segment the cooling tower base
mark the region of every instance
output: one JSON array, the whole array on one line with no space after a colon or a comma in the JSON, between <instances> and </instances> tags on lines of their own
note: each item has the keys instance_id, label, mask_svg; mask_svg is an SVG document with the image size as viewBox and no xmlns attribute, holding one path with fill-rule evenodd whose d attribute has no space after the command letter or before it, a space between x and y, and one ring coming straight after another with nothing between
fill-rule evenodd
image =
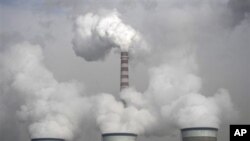
<instances>
[{"instance_id":1,"label":"cooling tower base","mask_svg":"<svg viewBox=\"0 0 250 141\"><path fill-rule=\"evenodd\" d=\"M203 127L196 127L192 128L187 128L181 129L182 139L182 141L217 141L217 134L218 130L217 128Z\"/></svg>"},{"instance_id":2,"label":"cooling tower base","mask_svg":"<svg viewBox=\"0 0 250 141\"><path fill-rule=\"evenodd\" d=\"M66 141L64 139L56 138L33 138L35 139L31 139L31 141Z\"/></svg>"},{"instance_id":3,"label":"cooling tower base","mask_svg":"<svg viewBox=\"0 0 250 141\"><path fill-rule=\"evenodd\" d=\"M186 137L188 138L183 138L183 141L214 141L218 140L214 137Z\"/></svg>"},{"instance_id":4,"label":"cooling tower base","mask_svg":"<svg viewBox=\"0 0 250 141\"><path fill-rule=\"evenodd\" d=\"M107 134L102 134L102 141L136 141L137 135L132 133L105 133Z\"/></svg>"}]
</instances>

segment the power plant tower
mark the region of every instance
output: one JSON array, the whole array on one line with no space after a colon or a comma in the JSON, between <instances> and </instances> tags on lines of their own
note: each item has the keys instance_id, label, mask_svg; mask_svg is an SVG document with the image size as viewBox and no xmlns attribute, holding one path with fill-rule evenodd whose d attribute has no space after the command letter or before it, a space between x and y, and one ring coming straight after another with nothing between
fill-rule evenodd
<instances>
[{"instance_id":1,"label":"power plant tower","mask_svg":"<svg viewBox=\"0 0 250 141\"><path fill-rule=\"evenodd\" d=\"M193 128L187 128L181 129L182 141L217 141L217 134L218 130L217 128L203 127L195 127Z\"/></svg>"},{"instance_id":2,"label":"power plant tower","mask_svg":"<svg viewBox=\"0 0 250 141\"><path fill-rule=\"evenodd\" d=\"M35 139L31 139L31 141L66 141L64 139L56 138L33 138Z\"/></svg>"},{"instance_id":3,"label":"power plant tower","mask_svg":"<svg viewBox=\"0 0 250 141\"><path fill-rule=\"evenodd\" d=\"M102 141L136 141L137 135L132 133L105 133L107 134L102 134Z\"/></svg>"},{"instance_id":4,"label":"power plant tower","mask_svg":"<svg viewBox=\"0 0 250 141\"><path fill-rule=\"evenodd\" d=\"M121 63L120 70L121 68L120 77L120 91L122 91L124 89L129 87L129 55L128 51L121 51ZM106 133L102 134L102 141L136 141L137 135L138 134L131 133L119 132L115 132L113 133ZM121 99L122 103L123 101L124 106L126 106L126 102L125 101Z\"/></svg>"},{"instance_id":5,"label":"power plant tower","mask_svg":"<svg viewBox=\"0 0 250 141\"><path fill-rule=\"evenodd\" d=\"M121 65L120 80L120 91L121 91L126 88L129 87L129 75L128 62L129 60L128 51L121 51Z\"/></svg>"}]
</instances>

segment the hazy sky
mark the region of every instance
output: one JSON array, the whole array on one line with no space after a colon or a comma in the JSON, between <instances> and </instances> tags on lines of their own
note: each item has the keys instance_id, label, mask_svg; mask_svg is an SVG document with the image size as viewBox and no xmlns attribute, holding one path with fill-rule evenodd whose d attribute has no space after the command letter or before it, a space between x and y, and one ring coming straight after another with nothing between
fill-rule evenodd
<instances>
[{"instance_id":1,"label":"hazy sky","mask_svg":"<svg viewBox=\"0 0 250 141\"><path fill-rule=\"evenodd\" d=\"M75 18L80 15L90 12L95 12L105 8L109 10L116 9L119 11L121 19L128 24L141 33L152 50L151 54L139 61L133 60L130 71L130 83L139 91L143 92L147 87L149 82L148 69L168 61L171 56L172 51L178 48L190 48L195 51L197 66L198 66L197 73L202 79L202 93L208 96L212 95L221 87L229 91L232 101L239 113L238 119L229 122L233 124L250 124L250 93L250 62L250 0L168 0L142 0L138 3L133 0L107 0L107 1L95 0L0 0L0 52L4 52L8 47L23 41L27 41L42 46L44 57L45 66L51 71L59 82L64 81L76 80L84 83L86 91L89 95L94 95L101 92L106 92L114 94L119 94L119 81L120 65L119 54L114 50L105 59L94 62L88 62L81 58L76 56L72 48L73 28ZM3 89L0 92L0 139L3 141L9 141L13 140L22 141L30 140L27 131L27 126L18 119L15 112L20 109L19 105L23 102L22 98L16 96L12 93L5 93ZM230 123L227 121L221 125L219 137L219 141L228 141L228 128ZM83 127L84 136L76 137L76 141L86 139L93 141L100 138L99 132L88 133ZM169 139L174 139L178 141L179 137L166 137L140 137L139 140L150 140L163 141Z\"/></svg>"}]
</instances>

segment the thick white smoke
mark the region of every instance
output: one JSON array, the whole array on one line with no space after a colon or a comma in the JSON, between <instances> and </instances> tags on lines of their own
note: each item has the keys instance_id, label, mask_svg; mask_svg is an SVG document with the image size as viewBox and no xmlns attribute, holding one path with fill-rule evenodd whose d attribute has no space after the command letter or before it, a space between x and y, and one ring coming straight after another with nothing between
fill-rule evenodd
<instances>
[{"instance_id":1,"label":"thick white smoke","mask_svg":"<svg viewBox=\"0 0 250 141\"><path fill-rule=\"evenodd\" d=\"M24 104L22 104L20 109L17 113L20 118L28 123L29 127L29 131L32 138L51 137L59 138L72 139L75 131L77 129L80 122L86 113L90 109L88 100L81 95L82 91L82 86L77 82L59 82L54 78L52 73L44 66L43 61L43 54L40 46L31 44L27 42L23 42L15 45L6 50L1 56L1 64L3 69L1 72L9 82L9 89L12 89L19 96L24 98Z\"/></svg>"},{"instance_id":2,"label":"thick white smoke","mask_svg":"<svg viewBox=\"0 0 250 141\"><path fill-rule=\"evenodd\" d=\"M147 90L144 95L148 101L151 105L158 116L157 131L160 132L165 132L164 130L165 128L167 134L174 130L166 130L170 128L174 128L201 127L214 127L218 128L223 120L229 120L235 117L236 113L229 94L227 90L223 89L219 89L214 95L210 96L205 96L201 93L202 87L202 83L201 79L197 74L196 65L192 58L194 58L194 55L191 51L191 54L182 57L179 61L170 62L151 69L149 74L150 76L149 86Z\"/></svg>"},{"instance_id":3,"label":"thick white smoke","mask_svg":"<svg viewBox=\"0 0 250 141\"><path fill-rule=\"evenodd\" d=\"M213 96L206 96L201 93L202 87L202 80L197 74L197 65L195 61L195 56L193 52L182 54L184 52L179 52L175 50L174 53L175 58L167 63L161 64L160 66L151 68L149 72L149 77L150 77L148 89L144 92L140 93L130 87L121 92L120 97L126 102L127 106L126 108L121 101L117 101L112 95L106 94L102 94L96 98L96 117L97 123L103 133L118 132L129 132L141 134L146 133L149 135L162 135L173 134L174 131L181 128L194 127L214 127L218 128L223 120L231 120L236 114L228 91L222 88L217 91ZM181 58L175 56L183 56Z\"/></svg>"},{"instance_id":4,"label":"thick white smoke","mask_svg":"<svg viewBox=\"0 0 250 141\"><path fill-rule=\"evenodd\" d=\"M174 130L166 130L169 128L179 128L200 126L219 127L221 120L231 117L234 112L230 97L226 89L221 89L213 96L208 97L201 94L202 83L201 78L196 75L197 70L193 52L187 56L181 57L181 59L176 59L172 62L165 63L157 67L150 69L149 73L150 79L148 89L143 93L138 93L135 89L129 88L121 92L120 96L126 103L126 107L121 101L117 100L110 94L100 94L93 97L89 97L82 95L83 91L81 85L77 82L58 82L50 71L43 65L43 54L40 47L27 42L23 42L8 49L1 55L1 71L3 78L10 83L9 88L15 91L20 96L25 98L18 114L20 118L28 123L30 133L33 138L40 137L57 137L71 139L74 137L74 132L79 128L78 125L85 117L92 116L91 111L96 118L96 121L102 133L119 132L128 132L140 134L146 133L151 134L170 133Z\"/></svg>"},{"instance_id":5,"label":"thick white smoke","mask_svg":"<svg viewBox=\"0 0 250 141\"><path fill-rule=\"evenodd\" d=\"M150 128L156 121L154 120L156 120L152 113L147 109L146 104L143 97L142 98L141 94L132 89L128 89L123 91L121 95L125 97L122 98L126 101L126 107L121 101L117 101L112 95L108 94L102 94L96 97L95 100L97 107L96 105L96 112L97 122L103 134L104 133L125 132L140 134L144 133L146 129Z\"/></svg>"},{"instance_id":6,"label":"thick white smoke","mask_svg":"<svg viewBox=\"0 0 250 141\"><path fill-rule=\"evenodd\" d=\"M95 99L96 105L96 121L103 133L112 132L123 132L146 133L169 133L175 130L167 130L173 128L177 129L179 128L203 126L213 127L217 127L221 124L222 120L233 116L235 112L228 92L223 88L218 90L214 96L206 96L201 93L202 89L202 81L198 75L198 66L196 62L195 50L196 42L194 42L196 27L191 26L194 21L192 16L200 16L192 13L185 13L186 8L182 11L179 9L171 9L169 15L167 28L173 32L169 33L172 42L175 47L171 52L162 58L171 61L160 60L161 64L159 66L151 68L149 72L149 85L147 90L142 93L129 89L119 95L129 105L125 108L122 103L118 101L112 96L108 94L103 94ZM142 40L141 35L129 26L125 25L121 20L117 11L114 11L103 14L97 14L89 13L83 16L79 16L76 21L75 28L75 35L73 41L73 48L76 54L88 61L93 61L105 57L113 47L119 47L123 50L132 50L137 48L134 44ZM142 51L147 49L146 44ZM230 114L230 116L223 116Z\"/></svg>"},{"instance_id":7,"label":"thick white smoke","mask_svg":"<svg viewBox=\"0 0 250 141\"><path fill-rule=\"evenodd\" d=\"M219 61L209 57L213 53L218 53L224 55L228 53L236 58L245 54L232 55L238 51L242 53L248 46L249 16L245 10L240 12L241 20L236 23L236 29L231 24L231 14L227 0L205 0L201 1L172 0L168 1L158 1L155 6L148 9L142 9L140 2L129 1L131 8L115 6L120 11L126 9L122 16L116 10L97 13L90 13L77 17L74 26L73 48L76 54L88 61L103 59L114 48L129 52L136 57L143 52L149 52L149 44L146 44L144 34L148 35L147 42L152 45L153 51L147 58L152 59L154 67L149 66L149 86L145 91L140 93L133 89L127 89L120 94L120 98L127 103L126 107L110 94L100 94L93 97L82 96L83 90L78 82L61 82L57 81L43 63L43 56L41 48L26 42L14 46L9 49L5 45L0 57L1 89L1 96L11 89L12 93L6 94L15 94L23 99L10 98L22 103L18 116L27 122L32 137L59 137L71 139L78 128L79 124L86 117L91 118L93 112L97 124L103 133L114 132L129 132L152 135L167 135L176 129L187 127L202 126L218 127L223 121L234 116L235 111L228 91L222 88L212 94L203 93L202 77L199 77L198 67L193 46L200 46L204 52L209 51L207 61ZM59 21L52 24L53 34L60 46L69 43L61 33L69 33L64 22ZM110 8L116 2L102 3L96 1L90 7L90 12L106 5ZM5 113L0 114L0 119L10 117L4 109L9 109L1 106L8 102L1 99L0 110ZM23 24L21 32L26 37L24 29L30 29L29 24L23 22L23 18L13 18L13 21L19 20ZM68 0L64 2L73 5L70 9L77 7L82 11L82 7L91 3L81 3L79 7L73 0L69 2ZM188 54L178 52L180 48L190 50ZM140 31L127 24L131 22ZM37 30L31 29L32 33L36 34ZM173 54L168 53L172 48ZM239 50L232 46L239 46ZM3 86L4 82L9 84ZM214 69L209 68L208 72ZM223 81L231 80L235 77ZM89 130L84 126L84 130ZM92 134L88 136L97 136Z\"/></svg>"},{"instance_id":8,"label":"thick white smoke","mask_svg":"<svg viewBox=\"0 0 250 141\"><path fill-rule=\"evenodd\" d=\"M22 42L11 47L1 54L1 74L4 76L2 80L8 82L9 88L8 88L16 93L16 95L24 98L24 102L20 105L20 109L17 113L19 118L27 123L29 132L32 138L43 138L51 137L58 138L73 139L76 131L82 121L90 116L96 116L97 123L103 133L116 132L121 132L144 133L146 129L150 127L155 121L155 119L146 107L146 102L141 94L132 89L125 90L122 95L124 99L128 103L126 107L124 105L121 101L116 100L112 94L100 94L93 97L88 97L85 95L80 95L84 92L81 84L75 81L67 82L58 82L50 71L43 65L43 53L41 47L38 45L34 45L28 42ZM95 114L91 115L91 110Z\"/></svg>"},{"instance_id":9,"label":"thick white smoke","mask_svg":"<svg viewBox=\"0 0 250 141\"><path fill-rule=\"evenodd\" d=\"M94 61L99 59L103 59L111 50L113 48L119 48L123 51L129 51L133 54L137 53L142 54L149 51L149 49L147 45L140 34L130 26L125 24L119 17L119 13L115 10L111 11L105 11L104 14L100 14L88 13L83 16L78 16L74 27L74 31L75 35L72 41L74 50L77 55L82 57L88 61Z\"/></svg>"}]
</instances>

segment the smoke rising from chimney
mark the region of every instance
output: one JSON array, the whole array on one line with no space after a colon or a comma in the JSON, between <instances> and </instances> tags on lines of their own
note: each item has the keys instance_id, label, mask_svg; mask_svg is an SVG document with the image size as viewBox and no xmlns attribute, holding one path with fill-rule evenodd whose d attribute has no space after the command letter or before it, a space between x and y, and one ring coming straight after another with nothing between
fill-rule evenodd
<instances>
[{"instance_id":1,"label":"smoke rising from chimney","mask_svg":"<svg viewBox=\"0 0 250 141\"><path fill-rule=\"evenodd\" d=\"M195 47L192 47L192 43L183 45L191 37L182 37L185 39L179 41L175 50L174 48L168 56L170 61L164 62L158 66L151 68L149 74L150 79L148 88L145 92L140 93L135 90L127 90L125 94L119 94L125 103L130 103L130 106L124 107L121 102L117 101L114 97L108 94L102 94L101 98L97 96L96 103L96 114L97 122L102 132L106 133L111 132L127 132L155 134L170 133L174 130L169 130L165 127L182 128L198 126L219 127L222 117L230 112L235 115L229 94L226 89L221 89L213 96L208 97L201 94L202 86L202 79L197 75L198 69L195 56ZM120 18L120 14L115 10L109 11L104 14L97 14L89 13L83 16L79 16L74 27L75 35L73 41L73 48L76 54L88 61L93 61L105 57L113 47L120 47L121 51L127 51L135 52L137 47L133 45L139 41L143 41L141 35L128 25L124 24ZM179 23L176 25L170 22L170 26L176 27L185 26ZM150 51L147 45L144 46L143 50ZM183 21L189 23L188 18ZM137 44L139 48L143 44ZM224 98L228 101L223 101ZM174 18L172 22L176 21ZM142 105L142 100L144 104Z\"/></svg>"},{"instance_id":2,"label":"smoke rising from chimney","mask_svg":"<svg viewBox=\"0 0 250 141\"><path fill-rule=\"evenodd\" d=\"M127 25L120 19L119 14L115 9L111 11L105 11L104 14L100 14L88 13L82 16L78 16L75 23L74 30L75 35L72 41L74 50L77 55L83 57L87 61L95 61L99 59L103 59L111 50L113 48L118 48L122 51L127 51L130 49L132 54L138 53L142 54L148 52L149 50L148 46L142 38L139 32L133 29L131 26Z\"/></svg>"},{"instance_id":3,"label":"smoke rising from chimney","mask_svg":"<svg viewBox=\"0 0 250 141\"><path fill-rule=\"evenodd\" d=\"M206 96L201 92L202 88L202 82L201 78L197 74L197 66L195 61L195 52L191 51L190 53L183 53L183 51L175 51L176 56L182 56L180 59L174 58L174 60L168 62L157 67L152 68L149 72L150 79L148 88L144 94L148 102L154 108L154 112L158 113L157 120L158 122L156 127L159 128L154 131L157 134L165 133L170 133L174 130L168 130L168 128L177 128L198 127L202 126L207 127L219 127L223 119L224 120L230 120L235 118L236 113L229 94L227 90L222 88L217 91L214 95L210 96Z\"/></svg>"},{"instance_id":4,"label":"smoke rising from chimney","mask_svg":"<svg viewBox=\"0 0 250 141\"><path fill-rule=\"evenodd\" d=\"M228 0L218 0L190 1L182 0L156 1L156 6L145 10L140 2L126 1L126 6L115 5L120 2L100 3L94 0L93 4L80 0L60 0L60 7L56 2L56 8L63 8L67 5L67 9L80 10L80 12L69 13L74 16L78 13L87 13L76 18L73 29L73 44L75 53L88 61L93 61L104 59L111 50L120 50L121 41L113 38L122 37L116 33L111 35L113 30L99 24L109 21L108 26L112 23L131 27L139 39L125 40L132 41L129 47L131 57L137 57L141 51L152 51L145 57L151 61L145 69L149 69L149 82L142 82L146 79L138 81L144 86L140 90L128 89L122 92L120 96L131 108L120 106L119 101L112 96L118 94L96 94L94 98L84 96L85 102L78 103L92 103L81 107L80 111L78 106L67 107L72 113L63 111L59 103L69 103L68 98L60 98L62 94L55 94L46 87L53 87L54 91L79 91L71 97L77 97L83 93L77 82L60 82L53 77L49 77L46 73L38 73L34 76L37 67L28 67L24 72L22 66L27 66L29 61L20 61L28 55L9 57L11 50L3 44L0 49L7 63L3 64L3 58L0 65L1 79L0 121L2 126L0 137L9 140L14 140L12 136L4 133L14 133L10 131L18 132L21 124L16 124L12 118L15 109L10 106L17 107L21 104L21 109L18 113L19 117L26 121L31 131L46 129L42 134L57 136L63 135L71 136L78 131L72 130L78 126L70 121L78 122L84 120L82 117L88 117L96 121L102 132L121 131L128 131L140 133L147 133L147 135L165 135L177 128L196 126L219 126L220 123L233 116L235 112L230 95L243 97L234 99L241 107L242 121L248 121L248 105L246 101L248 89L247 84L248 61L249 33L249 11L237 7L233 11L228 4ZM70 26L73 22L63 16L57 21L57 15L54 15L49 30L54 29L52 33L56 40L56 44L46 41L44 45L47 52L53 50L58 56L47 55L48 59L47 65L54 65L53 61L69 65L70 63L88 67L74 60L67 61L73 57L70 51L60 49L69 47L71 38ZM25 11L25 18L16 18L20 13L19 7L8 10L17 13L4 11L11 14L3 17L14 17L3 25L19 32L26 38L30 38L37 34L43 34L43 29L33 30L38 25L32 21L28 25L25 19L31 19L28 13L33 11ZM80 67L72 67L66 71L76 73L75 69L83 72L67 76L66 79L77 78L82 79L97 89L99 88L89 80L97 79L96 75L83 78L81 73L88 73L93 71L91 70L84 70ZM73 120L72 116L85 113L82 107L86 107L86 110L94 109L95 118L91 118L92 114L88 112L78 120ZM109 105L103 104L100 96L121 108L114 109ZM103 13L99 12L88 12L104 8L116 7L118 11L110 10ZM66 66L49 66L55 72L67 72L64 70L56 71ZM39 53L34 53L31 48L28 54L33 54L34 58L44 56ZM180 48L190 50L188 55L178 52ZM21 25L7 26L11 21L18 21ZM94 134L81 135L83 139L97 136L92 132ZM71 132L66 134L54 132L59 126L62 132ZM30 81L21 79L24 75L34 80ZM7 38L12 45L14 41L12 36ZM49 74L53 74L43 65L41 70L47 70ZM223 88L216 90L219 85L230 89L230 91ZM198 53L191 48L198 45ZM66 78L59 73L59 81ZM149 118L138 121L142 115ZM85 133L86 125L79 132ZM236 20L235 25L231 26L232 19ZM130 113L137 113L132 116L123 116ZM56 126L44 126L46 122ZM110 92L114 89L103 86ZM113 120L113 115L116 120L108 121L110 116ZM20 95L21 100L12 95ZM65 59L61 59L62 54L66 55ZM135 79L142 79L139 74ZM57 108L50 110L55 104ZM239 16L233 16L239 14L241 19L237 20ZM65 36L60 33L70 33ZM5 92L10 89L15 92ZM43 64L42 58L38 63ZM196 59L196 52L200 57ZM46 105L44 109L39 105ZM202 69L199 73L199 64ZM37 14L32 19L36 20ZM52 45L56 48L49 49ZM99 70L93 70L97 74ZM101 104L105 105L102 110ZM27 91L29 85L31 90ZM42 95L36 93L47 93ZM206 122L203 115L206 115ZM93 66L100 64L94 63ZM236 0L230 0L240 3ZM83 2L80 4L75 2ZM170 51L174 51L171 55ZM12 123L9 127L8 123Z\"/></svg>"},{"instance_id":5,"label":"smoke rising from chimney","mask_svg":"<svg viewBox=\"0 0 250 141\"><path fill-rule=\"evenodd\" d=\"M75 130L79 129L78 125L85 117L94 116L99 127L102 133L119 132L129 132L139 134L145 133L154 135L163 133L167 134L174 130L167 130L167 127L174 127L182 128L199 126L214 127L218 127L222 119L230 118L235 112L228 92L224 89L220 89L214 96L206 97L200 93L201 88L201 78L196 75L196 68L193 59L193 52L187 56L184 55L179 61L176 60L151 69L149 74L150 78L149 87L145 92L141 93L132 88L128 88L121 92L120 96L126 103L126 108L121 101L116 100L112 94L99 94L95 96L87 96L81 95L82 91L81 84L77 82L58 82L50 71L43 65L43 53L39 46L25 42L16 45L7 50L1 57L2 72L11 89L15 91L21 96L25 97L23 104L18 112L18 116L29 124L29 129L30 133L33 138L49 137L73 139Z\"/></svg>"},{"instance_id":6,"label":"smoke rising from chimney","mask_svg":"<svg viewBox=\"0 0 250 141\"><path fill-rule=\"evenodd\" d=\"M144 107L138 107L134 105L134 103L126 101L126 108L124 105L121 101L117 101L112 95L108 94L101 94L95 98L95 102L97 106L95 107L96 115L97 119L96 120L103 134L104 133L133 133L140 134L144 133L146 129L150 127L155 121L155 117ZM140 95L139 93L133 92L133 94L137 94ZM124 92L125 96L127 92ZM137 102L136 102L136 104L141 104ZM139 96L137 96L141 98L143 97ZM131 97L132 98L136 96Z\"/></svg>"},{"instance_id":7,"label":"smoke rising from chimney","mask_svg":"<svg viewBox=\"0 0 250 141\"><path fill-rule=\"evenodd\" d=\"M174 51L176 56L183 56L178 59L174 58L173 62L169 62L153 68L149 72L150 79L148 88L145 92L141 93L132 88L128 88L121 92L120 96L124 101L128 107L123 106L122 102L116 101L114 97L104 93L100 98L99 96L96 105L98 105L96 111L98 111L96 115L98 124L102 132L106 133L115 132L130 132L138 134L146 133L148 135L160 135L173 134L174 130L173 129L204 126L205 127L214 127L218 128L221 124L221 120L230 120L234 118L237 113L235 111L231 99L227 90L222 88L217 91L213 96L205 96L201 93L202 87L202 80L197 74L197 66L195 61L195 56L193 51L189 51L190 53ZM169 130L170 127L173 130Z\"/></svg>"}]
</instances>

